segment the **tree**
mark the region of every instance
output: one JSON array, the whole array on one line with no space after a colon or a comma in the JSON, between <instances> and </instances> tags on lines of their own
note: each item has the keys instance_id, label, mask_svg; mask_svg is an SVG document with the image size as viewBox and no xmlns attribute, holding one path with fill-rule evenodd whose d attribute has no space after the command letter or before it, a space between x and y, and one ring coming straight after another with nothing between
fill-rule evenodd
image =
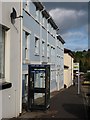
<instances>
[{"instance_id":1,"label":"tree","mask_svg":"<svg viewBox=\"0 0 90 120\"><path fill-rule=\"evenodd\" d=\"M74 52L74 62L79 62L80 66L80 71L83 72L87 72L87 70L90 70L90 51L82 50L84 51L80 51Z\"/></svg>"}]
</instances>

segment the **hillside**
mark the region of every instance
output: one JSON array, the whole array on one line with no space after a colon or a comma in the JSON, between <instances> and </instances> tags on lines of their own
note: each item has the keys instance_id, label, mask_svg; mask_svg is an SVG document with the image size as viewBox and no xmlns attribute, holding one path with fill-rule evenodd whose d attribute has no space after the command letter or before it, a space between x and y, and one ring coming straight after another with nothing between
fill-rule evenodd
<instances>
[{"instance_id":1,"label":"hillside","mask_svg":"<svg viewBox=\"0 0 90 120\"><path fill-rule=\"evenodd\" d=\"M80 66L80 72L87 72L87 70L90 70L90 51L89 50L87 51L83 50L85 51L81 51L73 52L74 54L74 62L79 62Z\"/></svg>"}]
</instances>

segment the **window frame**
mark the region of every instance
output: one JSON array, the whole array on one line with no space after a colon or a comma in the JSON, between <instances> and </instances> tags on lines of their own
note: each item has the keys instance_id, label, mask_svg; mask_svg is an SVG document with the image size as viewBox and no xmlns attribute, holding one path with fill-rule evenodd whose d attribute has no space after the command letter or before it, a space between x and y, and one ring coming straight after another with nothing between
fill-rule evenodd
<instances>
[{"instance_id":1,"label":"window frame","mask_svg":"<svg viewBox=\"0 0 90 120\"><path fill-rule=\"evenodd\" d=\"M43 15L42 20L42 24L44 28L45 26L45 17Z\"/></svg>"},{"instance_id":2,"label":"window frame","mask_svg":"<svg viewBox=\"0 0 90 120\"><path fill-rule=\"evenodd\" d=\"M4 78L0 78L0 90L2 90L7 89L12 87L12 83L6 81L5 77L6 79L6 75L4 77ZM6 53L6 42L7 36L6 38L7 31L11 28L9 28L4 25L0 24L0 29L1 35L2 37L2 31L3 29L5 33L3 34L5 34L4 39L5 37L4 42L4 53ZM6 60L6 54L4 54L4 74L6 74L5 72L6 72L6 66L5 68Z\"/></svg>"},{"instance_id":3,"label":"window frame","mask_svg":"<svg viewBox=\"0 0 90 120\"><path fill-rule=\"evenodd\" d=\"M28 31L23 31L25 32L25 59L28 60L29 58L29 47L28 46L30 33L26 32Z\"/></svg>"},{"instance_id":4,"label":"window frame","mask_svg":"<svg viewBox=\"0 0 90 120\"><path fill-rule=\"evenodd\" d=\"M35 17L38 22L39 20L39 11L36 7L36 12Z\"/></svg>"},{"instance_id":5,"label":"window frame","mask_svg":"<svg viewBox=\"0 0 90 120\"><path fill-rule=\"evenodd\" d=\"M31 31L27 28L25 26L23 26L23 31L25 35L25 32L28 34L28 39L27 39L28 44L27 45L28 45L28 59L25 58L25 55L23 59L23 61L24 63L29 63L29 54L31 53L29 51L30 50ZM26 47L26 40L25 40L25 46L23 46L24 47L23 49L24 49L24 52L25 52L25 47ZM26 51L27 51L27 48ZM26 38L24 37L24 38ZM29 45L28 44L29 44Z\"/></svg>"},{"instance_id":6,"label":"window frame","mask_svg":"<svg viewBox=\"0 0 90 120\"><path fill-rule=\"evenodd\" d=\"M34 40L35 44L34 47L35 45L35 51L34 49L35 55L35 56L39 56L40 52L40 38L39 37L35 35L35 38L34 36L35 42Z\"/></svg>"},{"instance_id":7,"label":"window frame","mask_svg":"<svg viewBox=\"0 0 90 120\"><path fill-rule=\"evenodd\" d=\"M45 41L42 41L42 57L46 56L45 55Z\"/></svg>"},{"instance_id":8,"label":"window frame","mask_svg":"<svg viewBox=\"0 0 90 120\"><path fill-rule=\"evenodd\" d=\"M47 48L47 57L50 57L50 45L48 43Z\"/></svg>"},{"instance_id":9,"label":"window frame","mask_svg":"<svg viewBox=\"0 0 90 120\"><path fill-rule=\"evenodd\" d=\"M0 80L5 79L5 29L4 29L3 28L1 29L1 39L3 39L3 34L2 33L4 32L4 43L3 40L2 41L3 48L2 49L3 49L3 53L2 54L4 53L4 55L3 55L3 60L0 60L3 61L3 63L1 62L1 67L3 67L1 68L1 72L4 72L0 74L3 74L3 77L0 75L1 77L0 77ZM4 45L3 45L4 44ZM3 65L2 65L3 64ZM3 70L2 70L3 69Z\"/></svg>"},{"instance_id":10,"label":"window frame","mask_svg":"<svg viewBox=\"0 0 90 120\"><path fill-rule=\"evenodd\" d=\"M29 13L29 4L30 4L29 0L26 0L26 2L25 6L26 4L25 8L28 13Z\"/></svg>"}]
</instances>

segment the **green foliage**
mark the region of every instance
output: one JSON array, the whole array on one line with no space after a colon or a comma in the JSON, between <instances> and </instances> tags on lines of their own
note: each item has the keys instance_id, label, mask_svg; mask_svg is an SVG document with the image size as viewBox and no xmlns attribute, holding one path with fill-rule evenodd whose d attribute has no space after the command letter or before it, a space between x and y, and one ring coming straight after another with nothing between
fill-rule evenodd
<instances>
[{"instance_id":1,"label":"green foliage","mask_svg":"<svg viewBox=\"0 0 90 120\"><path fill-rule=\"evenodd\" d=\"M85 72L86 74L87 70L90 70L90 51L87 51L85 50L83 51L72 52L74 53L74 62L79 62L80 66L80 72Z\"/></svg>"},{"instance_id":2,"label":"green foliage","mask_svg":"<svg viewBox=\"0 0 90 120\"><path fill-rule=\"evenodd\" d=\"M90 81L90 73L89 71L86 75L86 80L89 81Z\"/></svg>"}]
</instances>

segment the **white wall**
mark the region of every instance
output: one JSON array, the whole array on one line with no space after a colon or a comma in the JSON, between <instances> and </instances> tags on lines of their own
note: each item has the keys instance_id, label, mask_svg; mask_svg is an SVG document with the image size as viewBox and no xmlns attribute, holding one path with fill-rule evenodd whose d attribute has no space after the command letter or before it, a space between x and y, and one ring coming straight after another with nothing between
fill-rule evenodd
<instances>
[{"instance_id":1,"label":"white wall","mask_svg":"<svg viewBox=\"0 0 90 120\"><path fill-rule=\"evenodd\" d=\"M0 106L0 112L2 110L2 118L9 118L18 116L21 111L21 107L22 103L21 98L22 100L22 72L21 51L21 38L22 40L20 33L21 35L21 19L16 19L16 21L14 25L12 25L10 17L10 14L12 11L13 6L15 8L17 12L17 16L19 16L21 14L20 7L20 3L18 2L3 2L2 5L2 20L0 16L0 24L4 25L5 26L10 29L7 32L6 30L5 41L5 81L8 82L12 83L12 87L4 90L2 90L2 96L0 92L0 97L2 97L2 104L2 108ZM1 9L1 5L0 7Z\"/></svg>"},{"instance_id":2,"label":"white wall","mask_svg":"<svg viewBox=\"0 0 90 120\"><path fill-rule=\"evenodd\" d=\"M16 105L15 101L16 97L16 94L14 89L12 88L8 89L2 90L2 117L5 118L9 118L14 117L16 113L16 108L15 110Z\"/></svg>"},{"instance_id":3,"label":"white wall","mask_svg":"<svg viewBox=\"0 0 90 120\"><path fill-rule=\"evenodd\" d=\"M1 120L2 116L2 91L0 91L0 120Z\"/></svg>"},{"instance_id":4,"label":"white wall","mask_svg":"<svg viewBox=\"0 0 90 120\"><path fill-rule=\"evenodd\" d=\"M55 60L56 64L55 62L56 66L56 78L57 86L57 90L59 90L63 88L64 86L64 44L58 39L56 39L56 62Z\"/></svg>"},{"instance_id":5,"label":"white wall","mask_svg":"<svg viewBox=\"0 0 90 120\"><path fill-rule=\"evenodd\" d=\"M0 89L0 120L1 120L2 116L2 91ZM1 17L2 11L2 3L0 1L0 21L2 21L2 15Z\"/></svg>"}]
</instances>

